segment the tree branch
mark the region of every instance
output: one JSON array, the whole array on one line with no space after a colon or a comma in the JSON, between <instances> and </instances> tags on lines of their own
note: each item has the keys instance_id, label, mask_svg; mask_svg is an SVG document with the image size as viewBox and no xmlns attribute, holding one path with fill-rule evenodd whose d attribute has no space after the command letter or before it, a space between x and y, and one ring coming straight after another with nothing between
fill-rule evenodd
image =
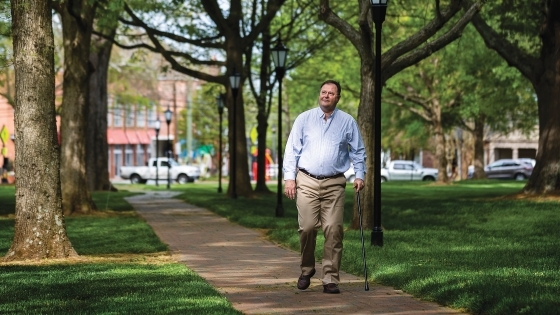
<instances>
[{"instance_id":1,"label":"tree branch","mask_svg":"<svg viewBox=\"0 0 560 315\"><path fill-rule=\"evenodd\" d=\"M383 57L383 61L390 65L398 58L408 53L424 43L437 33L461 8L460 4L461 0L454 0L442 11L439 10L439 1L435 1L438 9L436 17L420 30L406 40L392 47L386 51Z\"/></svg>"},{"instance_id":2,"label":"tree branch","mask_svg":"<svg viewBox=\"0 0 560 315\"><path fill-rule=\"evenodd\" d=\"M194 45L199 47L206 48L223 49L224 44L219 42L218 43L214 42L222 37L222 33L219 33L218 35L206 38L198 39L189 39L183 36L172 33L160 31L145 24L141 20L132 10L126 3L125 8L127 14L134 20L130 21L119 17L119 21L126 25L137 26L143 28L146 32L150 32L156 36L160 36L168 38L179 43L186 43Z\"/></svg>"},{"instance_id":3,"label":"tree branch","mask_svg":"<svg viewBox=\"0 0 560 315\"><path fill-rule=\"evenodd\" d=\"M423 108L424 112L431 112L431 111L430 107L426 104L430 101L423 98L418 94L416 92L413 96L413 94L405 94L397 91L389 87L386 87L387 91L389 91L394 96L399 98L405 101L411 102L412 103L418 105Z\"/></svg>"},{"instance_id":4,"label":"tree branch","mask_svg":"<svg viewBox=\"0 0 560 315\"><path fill-rule=\"evenodd\" d=\"M463 30L473 17L480 9L482 5L480 2L476 2L461 18L451 29L435 40L426 44L407 55L400 57L390 64L393 52L390 57L385 58L389 51L382 57L382 67L387 66L386 70L382 72L383 76L381 80L385 81L404 69L419 62L437 51L443 48L450 43L461 36Z\"/></svg>"},{"instance_id":5,"label":"tree branch","mask_svg":"<svg viewBox=\"0 0 560 315\"><path fill-rule=\"evenodd\" d=\"M155 51L160 53L171 65L172 69L192 77L197 78L204 81L226 85L228 79L224 76L215 76L183 66L174 58L172 53L163 47L159 40L156 38L155 34L150 33L150 28L148 27L139 19L131 12L132 10L125 3L125 8L132 18L134 23L139 23L146 31L148 36L152 42L155 47Z\"/></svg>"},{"instance_id":6,"label":"tree branch","mask_svg":"<svg viewBox=\"0 0 560 315\"><path fill-rule=\"evenodd\" d=\"M129 50L138 49L142 48L156 53L160 52L156 48L145 43L134 44L130 45L126 45L119 42L114 38L100 32L94 30L93 34L97 35L105 39L111 41L115 45L121 48ZM171 56L179 57L184 58L193 64L201 65L220 66L224 66L225 64L224 62L216 60L202 60L194 58L190 54L182 52L174 51L167 50ZM141 36L145 36L148 34L144 34Z\"/></svg>"},{"instance_id":7,"label":"tree branch","mask_svg":"<svg viewBox=\"0 0 560 315\"><path fill-rule=\"evenodd\" d=\"M330 7L329 0L320 0L320 9L319 18L336 29L346 37L358 51L358 52L363 53L360 48L361 44L360 39L360 34L348 23L342 19L332 11Z\"/></svg>"},{"instance_id":8,"label":"tree branch","mask_svg":"<svg viewBox=\"0 0 560 315\"><path fill-rule=\"evenodd\" d=\"M479 14L473 16L472 23L483 39L487 47L494 50L510 65L518 69L524 76L530 80L533 85L536 85L537 79L537 73L542 72L542 65L538 60L538 59L527 54L501 36L489 26ZM465 0L462 6L466 7L470 5L470 1Z\"/></svg>"},{"instance_id":9,"label":"tree branch","mask_svg":"<svg viewBox=\"0 0 560 315\"><path fill-rule=\"evenodd\" d=\"M384 99L384 102L404 108L408 110L417 115L423 119L429 122L432 122L432 119L423 111L418 110L418 109L411 106L407 106L405 103L389 99Z\"/></svg>"}]
</instances>

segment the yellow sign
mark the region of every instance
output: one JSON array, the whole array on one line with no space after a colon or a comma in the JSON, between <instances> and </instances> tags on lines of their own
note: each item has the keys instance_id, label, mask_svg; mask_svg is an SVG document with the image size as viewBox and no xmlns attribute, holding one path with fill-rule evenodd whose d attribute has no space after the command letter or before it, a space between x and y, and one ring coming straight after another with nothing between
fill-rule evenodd
<instances>
[{"instance_id":1,"label":"yellow sign","mask_svg":"<svg viewBox=\"0 0 560 315\"><path fill-rule=\"evenodd\" d=\"M257 128L255 127L253 127L250 132L250 138L252 142L253 143L257 143L257 139L258 135Z\"/></svg>"},{"instance_id":2,"label":"yellow sign","mask_svg":"<svg viewBox=\"0 0 560 315\"><path fill-rule=\"evenodd\" d=\"M1 150L1 155L5 157L6 155L7 157L8 149L5 147L3 147Z\"/></svg>"},{"instance_id":3,"label":"yellow sign","mask_svg":"<svg viewBox=\"0 0 560 315\"><path fill-rule=\"evenodd\" d=\"M4 125L0 131L0 138L3 144L4 144L8 141L9 137L9 133L5 125Z\"/></svg>"}]
</instances>

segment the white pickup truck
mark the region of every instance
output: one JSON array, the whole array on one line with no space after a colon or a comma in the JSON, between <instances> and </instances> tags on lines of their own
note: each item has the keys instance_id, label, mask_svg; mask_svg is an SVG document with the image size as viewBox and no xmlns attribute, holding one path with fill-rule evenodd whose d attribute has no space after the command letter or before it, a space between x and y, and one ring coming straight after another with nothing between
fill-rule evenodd
<instances>
[{"instance_id":1,"label":"white pickup truck","mask_svg":"<svg viewBox=\"0 0 560 315\"><path fill-rule=\"evenodd\" d=\"M395 160L388 163L385 167L381 168L381 182L392 181L414 180L431 181L436 181L438 174L438 170L434 168L425 168L413 161L401 160ZM353 182L355 178L353 167L351 167L345 174L348 182Z\"/></svg>"},{"instance_id":2,"label":"white pickup truck","mask_svg":"<svg viewBox=\"0 0 560 315\"><path fill-rule=\"evenodd\" d=\"M434 168L424 168L419 164L413 161L401 160L395 160L388 163L381 171L381 182L388 181L418 180L427 181L436 181L438 174L438 170Z\"/></svg>"},{"instance_id":3,"label":"white pickup truck","mask_svg":"<svg viewBox=\"0 0 560 315\"><path fill-rule=\"evenodd\" d=\"M193 182L200 177L200 170L198 167L187 165L180 165L173 159L169 159L165 157L156 158L150 158L147 166L122 166L120 169L120 176L124 179L130 179L131 183L135 184L148 182L147 180L156 180L156 168L158 173L158 180L166 181L168 178L168 173L173 181L183 184L189 182ZM156 162L159 165L156 167Z\"/></svg>"}]
</instances>

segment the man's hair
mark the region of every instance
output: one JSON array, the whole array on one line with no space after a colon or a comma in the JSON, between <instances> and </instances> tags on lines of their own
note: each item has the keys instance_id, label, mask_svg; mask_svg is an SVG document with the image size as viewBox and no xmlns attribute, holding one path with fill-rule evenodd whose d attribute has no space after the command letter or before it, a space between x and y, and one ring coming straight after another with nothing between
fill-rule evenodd
<instances>
[{"instance_id":1,"label":"man's hair","mask_svg":"<svg viewBox=\"0 0 560 315\"><path fill-rule=\"evenodd\" d=\"M321 84L320 88L321 90L323 86L327 84L333 84L337 87L338 95L336 96L340 96L341 94L341 86L339 82L334 80L326 80Z\"/></svg>"}]
</instances>

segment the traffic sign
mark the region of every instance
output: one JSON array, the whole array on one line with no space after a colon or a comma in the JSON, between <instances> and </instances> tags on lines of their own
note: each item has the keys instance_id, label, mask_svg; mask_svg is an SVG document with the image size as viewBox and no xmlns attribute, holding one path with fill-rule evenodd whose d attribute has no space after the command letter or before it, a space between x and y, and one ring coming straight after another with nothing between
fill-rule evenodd
<instances>
[{"instance_id":1,"label":"traffic sign","mask_svg":"<svg viewBox=\"0 0 560 315\"><path fill-rule=\"evenodd\" d=\"M5 125L4 125L0 131L0 139L4 145L8 141L9 137L9 133Z\"/></svg>"}]
</instances>

